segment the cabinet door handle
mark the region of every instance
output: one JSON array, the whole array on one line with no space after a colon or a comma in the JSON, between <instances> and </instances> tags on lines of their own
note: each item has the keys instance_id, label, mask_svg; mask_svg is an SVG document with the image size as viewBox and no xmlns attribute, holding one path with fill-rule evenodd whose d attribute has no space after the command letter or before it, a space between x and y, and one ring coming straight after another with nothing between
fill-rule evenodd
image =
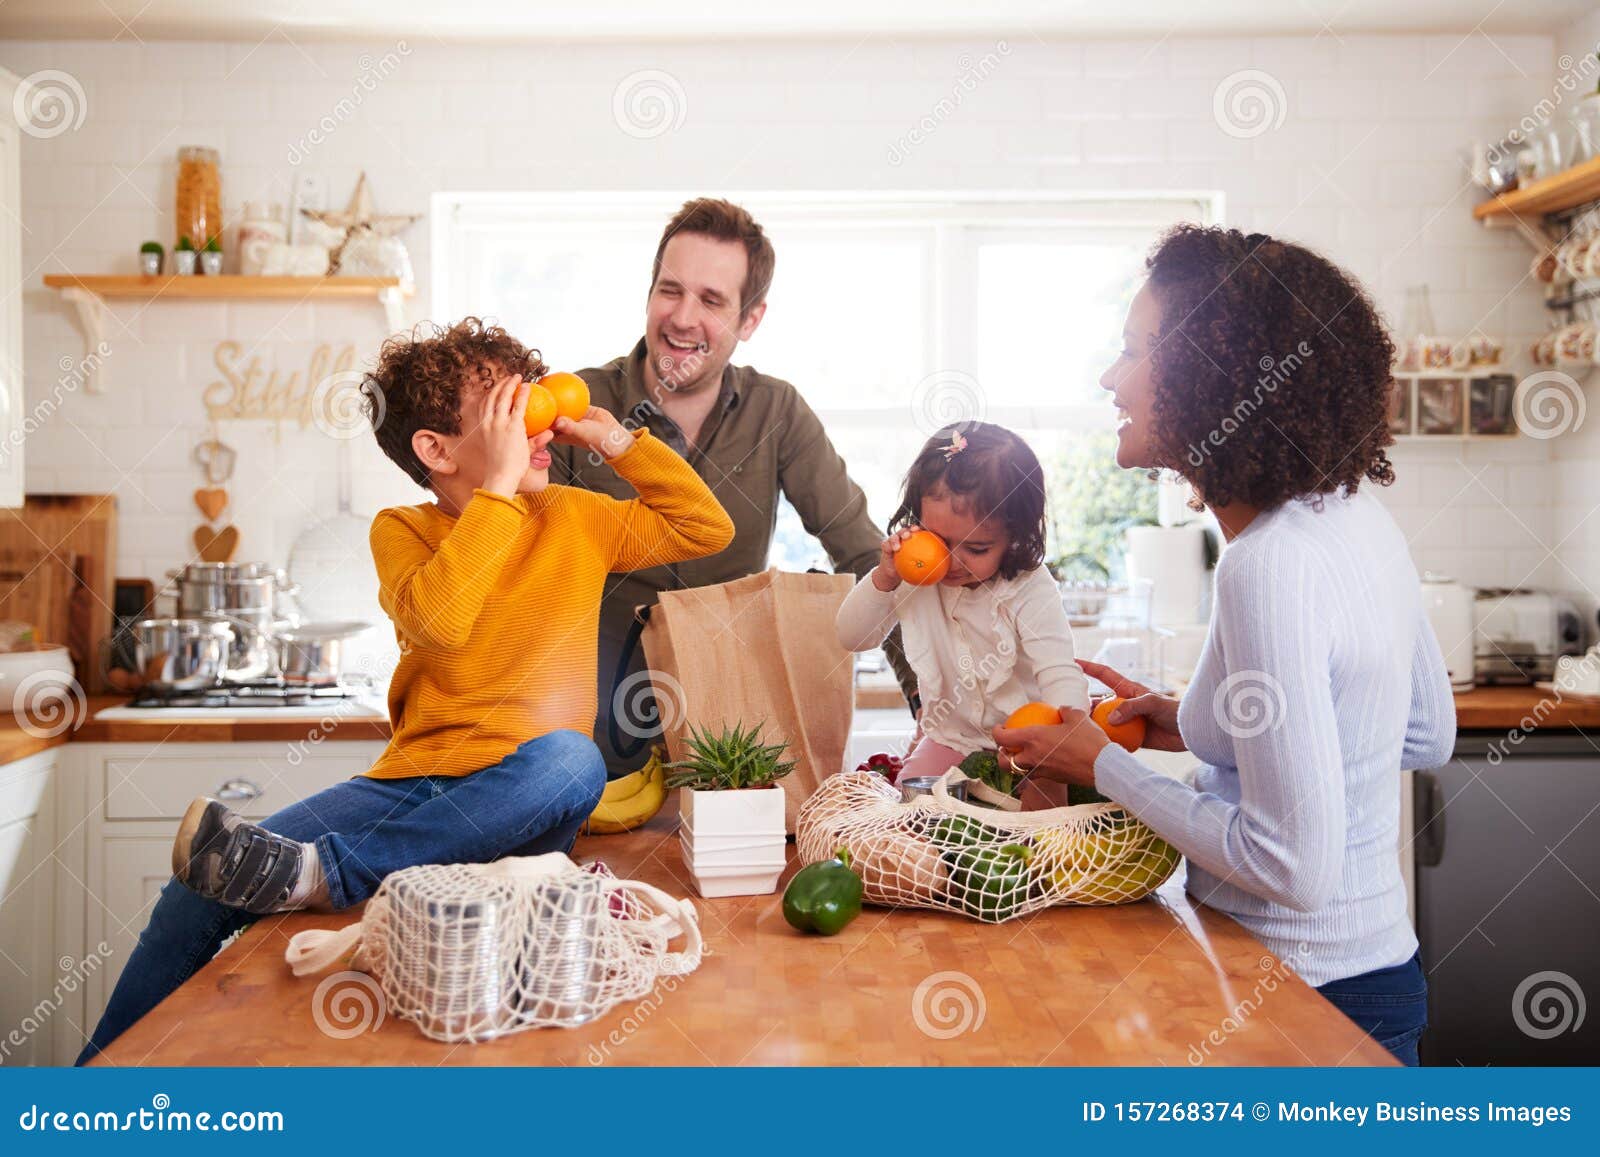
<instances>
[{"instance_id":1,"label":"cabinet door handle","mask_svg":"<svg viewBox=\"0 0 1600 1157\"><path fill-rule=\"evenodd\" d=\"M1442 862L1445 840L1445 802L1443 785L1434 773L1418 771L1414 773L1413 793L1414 827L1414 847L1417 866L1437 867Z\"/></svg>"},{"instance_id":2,"label":"cabinet door handle","mask_svg":"<svg viewBox=\"0 0 1600 1157\"><path fill-rule=\"evenodd\" d=\"M224 782L217 790L217 799L225 801L247 801L259 798L262 794L262 790L258 785L247 779L235 778Z\"/></svg>"}]
</instances>

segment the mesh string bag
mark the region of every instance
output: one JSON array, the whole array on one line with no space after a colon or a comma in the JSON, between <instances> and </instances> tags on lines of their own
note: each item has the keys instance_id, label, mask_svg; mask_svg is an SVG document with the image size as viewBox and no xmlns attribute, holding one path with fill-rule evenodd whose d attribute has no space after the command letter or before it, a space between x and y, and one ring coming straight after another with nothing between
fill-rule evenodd
<instances>
[{"instance_id":1,"label":"mesh string bag","mask_svg":"<svg viewBox=\"0 0 1600 1157\"><path fill-rule=\"evenodd\" d=\"M296 977L316 974L342 961L380 981L389 1012L412 1021L429 1038L452 1042L477 1042L532 1028L579 1025L650 992L660 976L687 974L699 966L703 948L695 907L649 885L578 867L565 854L503 859L491 864L427 865L404 869L387 876L367 904L360 921L337 931L311 930L294 935L285 955ZM671 941L683 938L680 951L668 951Z\"/></svg>"},{"instance_id":2,"label":"mesh string bag","mask_svg":"<svg viewBox=\"0 0 1600 1157\"><path fill-rule=\"evenodd\" d=\"M951 797L948 788L969 778L953 768L934 787L933 794L902 802L899 791L873 772L847 771L830 776L799 810L796 836L798 856L804 864L826 859L845 847L863 881L865 902L882 906L943 909L995 924L1055 905L1111 905L1139 900L1167 881L1179 863L1178 852L1116 803L1098 803L1027 812L983 808Z\"/></svg>"}]
</instances>

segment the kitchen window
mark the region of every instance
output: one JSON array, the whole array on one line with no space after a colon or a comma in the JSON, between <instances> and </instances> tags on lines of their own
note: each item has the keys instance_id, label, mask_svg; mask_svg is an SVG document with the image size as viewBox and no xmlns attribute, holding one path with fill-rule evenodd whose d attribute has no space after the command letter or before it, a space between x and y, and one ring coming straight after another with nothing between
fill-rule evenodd
<instances>
[{"instance_id":1,"label":"kitchen window","mask_svg":"<svg viewBox=\"0 0 1600 1157\"><path fill-rule=\"evenodd\" d=\"M1029 197L994 194L927 196L818 193L812 194L729 194L761 220L777 251L777 266L767 314L757 334L737 351L735 360L794 383L818 412L881 525L895 508L901 476L925 438L944 419L978 416L1009 426L1026 436L1048 469L1083 435L1112 430L1113 411L1097 380L1117 353L1126 305L1139 284L1144 256L1163 229L1181 220L1215 221L1216 205L1208 194L1149 197ZM681 194L440 194L433 202L434 317L474 314L492 317L541 350L550 364L567 370L601 364L628 351L640 335L652 259L664 222L687 197ZM772 563L802 569L824 557L784 503Z\"/></svg>"}]
</instances>

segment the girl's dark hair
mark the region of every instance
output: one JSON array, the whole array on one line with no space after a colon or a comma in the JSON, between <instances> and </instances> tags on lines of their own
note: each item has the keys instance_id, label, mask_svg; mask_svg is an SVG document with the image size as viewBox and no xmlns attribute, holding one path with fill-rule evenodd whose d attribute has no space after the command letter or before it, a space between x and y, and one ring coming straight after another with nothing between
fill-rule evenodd
<instances>
[{"instance_id":1,"label":"girl's dark hair","mask_svg":"<svg viewBox=\"0 0 1600 1157\"><path fill-rule=\"evenodd\" d=\"M1394 442L1388 428L1394 347L1378 311L1359 283L1328 259L1300 245L1226 228L1179 225L1164 236L1148 259L1149 281L1161 306L1162 320L1152 359L1154 384L1153 427L1163 464L1186 476L1203 502L1214 507L1238 501L1269 510L1288 500L1355 490L1364 479L1386 486L1395 478L1384 448Z\"/></svg>"},{"instance_id":2,"label":"girl's dark hair","mask_svg":"<svg viewBox=\"0 0 1600 1157\"><path fill-rule=\"evenodd\" d=\"M970 422L950 425L934 434L919 453L905 477L901 503L890 521L890 532L919 524L923 497L945 493L965 500L978 520L994 518L1004 526L1010 541L999 566L999 574L1008 580L1043 564L1047 526L1043 469L1030 447L1016 433L992 423ZM957 453L946 456L958 432L967 444Z\"/></svg>"}]
</instances>

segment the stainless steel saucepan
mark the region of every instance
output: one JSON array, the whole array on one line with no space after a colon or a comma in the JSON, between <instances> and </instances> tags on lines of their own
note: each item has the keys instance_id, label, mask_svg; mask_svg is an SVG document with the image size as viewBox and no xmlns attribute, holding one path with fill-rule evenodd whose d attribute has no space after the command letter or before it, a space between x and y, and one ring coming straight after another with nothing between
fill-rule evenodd
<instances>
[{"instance_id":1,"label":"stainless steel saucepan","mask_svg":"<svg viewBox=\"0 0 1600 1157\"><path fill-rule=\"evenodd\" d=\"M211 687L218 682L225 670L234 632L226 622L204 619L173 618L141 620L132 627L138 670L145 684L160 690L191 690Z\"/></svg>"},{"instance_id":2,"label":"stainless steel saucepan","mask_svg":"<svg viewBox=\"0 0 1600 1157\"><path fill-rule=\"evenodd\" d=\"M331 621L304 624L275 632L278 674L287 683L324 683L337 681L342 673L342 655L344 640L357 636L370 627L370 623L358 621Z\"/></svg>"}]
</instances>

